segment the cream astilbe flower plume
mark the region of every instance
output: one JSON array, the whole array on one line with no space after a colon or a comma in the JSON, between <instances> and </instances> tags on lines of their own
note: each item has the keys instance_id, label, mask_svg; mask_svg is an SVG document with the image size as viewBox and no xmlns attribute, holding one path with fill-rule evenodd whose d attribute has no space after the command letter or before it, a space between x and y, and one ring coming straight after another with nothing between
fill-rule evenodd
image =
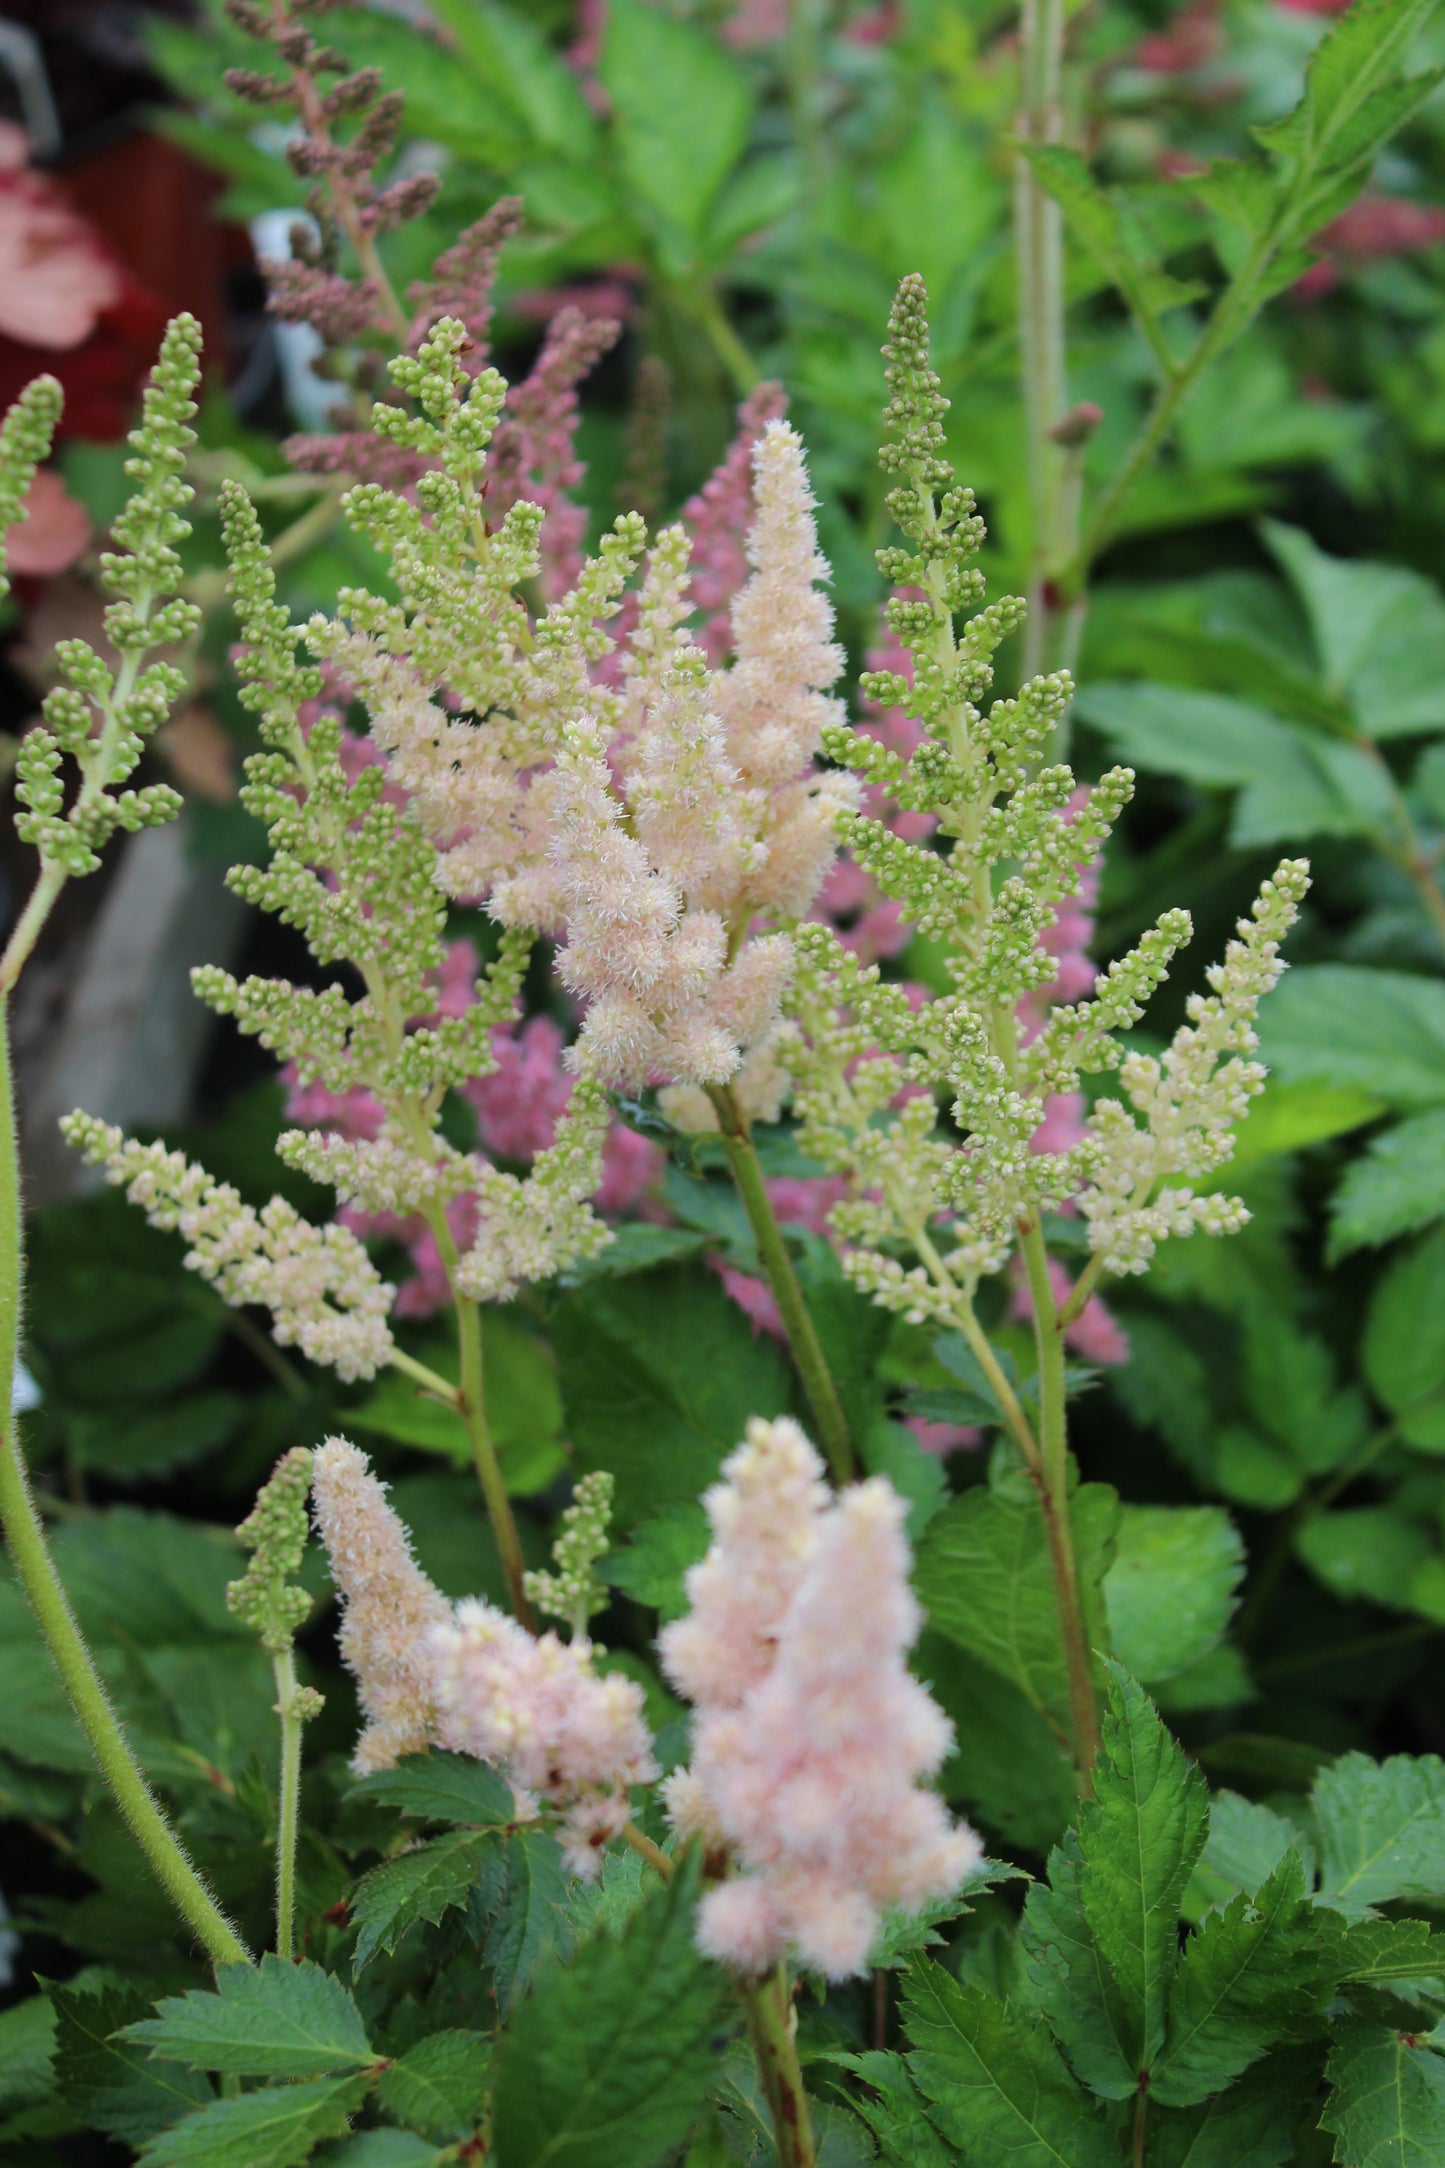
<instances>
[{"instance_id":1,"label":"cream astilbe flower plume","mask_svg":"<svg viewBox=\"0 0 1445 2168\"><path fill-rule=\"evenodd\" d=\"M738 1079L749 1114L776 1102L785 1080L769 1053L792 974L791 922L810 907L836 850L835 817L859 798L856 778L816 765L825 731L842 712L827 690L842 669L828 603L801 440L789 424L767 425L752 456L756 513L746 544L751 573L734 601L732 665L709 671L704 651L689 644L688 537L680 527L662 533L648 558L620 699L607 716L599 703L564 726L549 785L551 887L561 902L567 940L559 972L586 1007L574 1065L602 1083L634 1087L655 1076L687 1095L672 1112L694 1128L716 1125L702 1088ZM505 894L493 907L504 919L512 908Z\"/></svg>"},{"instance_id":2,"label":"cream astilbe flower plume","mask_svg":"<svg viewBox=\"0 0 1445 2168\"><path fill-rule=\"evenodd\" d=\"M401 1756L427 1748L436 1739L436 1708L429 1634L450 1616L448 1603L414 1560L409 1533L386 1499L386 1486L372 1474L365 1454L343 1438L329 1438L312 1456L312 1499L316 1525L327 1551L343 1609L340 1637L341 1654L356 1680L366 1722L351 1762L359 1776L392 1766Z\"/></svg>"}]
</instances>

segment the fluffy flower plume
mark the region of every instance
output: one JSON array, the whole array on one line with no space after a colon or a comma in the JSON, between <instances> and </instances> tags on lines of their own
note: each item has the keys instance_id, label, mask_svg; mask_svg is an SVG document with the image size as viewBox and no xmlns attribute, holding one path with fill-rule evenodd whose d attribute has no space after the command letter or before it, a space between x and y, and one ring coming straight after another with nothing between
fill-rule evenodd
<instances>
[{"instance_id":1,"label":"fluffy flower plume","mask_svg":"<svg viewBox=\"0 0 1445 2168\"><path fill-rule=\"evenodd\" d=\"M798 1424L787 1417L768 1422L754 1417L748 1424L745 1443L725 1462L722 1479L703 1499L713 1533L709 1552L686 1575L689 1614L665 1627L659 1639L659 1656L668 1679L701 1710L736 1707L772 1664L779 1629L815 1539L829 1497L820 1459Z\"/></svg>"},{"instance_id":2,"label":"fluffy flower plume","mask_svg":"<svg viewBox=\"0 0 1445 2168\"><path fill-rule=\"evenodd\" d=\"M161 1229L178 1230L189 1246L184 1263L214 1285L226 1303L238 1308L254 1302L272 1311L274 1336L281 1345L296 1345L313 1360L335 1368L345 1381L369 1378L388 1361L393 1344L386 1316L393 1290L380 1277L354 1234L342 1225L315 1228L278 1196L259 1211L244 1203L235 1188L216 1181L180 1153L126 1139L118 1128L74 1112L61 1125L66 1138Z\"/></svg>"},{"instance_id":3,"label":"fluffy flower plume","mask_svg":"<svg viewBox=\"0 0 1445 2168\"><path fill-rule=\"evenodd\" d=\"M707 1502L715 1541L688 1579L692 1614L667 1630L659 1647L667 1676L696 1701L692 1766L668 1780L668 1804L676 1828L730 1853L742 1872L707 1892L699 1912L699 1941L706 1953L744 1973L762 1973L789 1951L832 1979L862 1970L886 1905L911 1908L955 1892L982 1855L979 1843L919 1781L937 1772L953 1743L949 1724L904 1661L921 1622L909 1588L903 1505L886 1480L872 1479L829 1503L820 1460L794 1422L755 1423Z\"/></svg>"},{"instance_id":4,"label":"fluffy flower plume","mask_svg":"<svg viewBox=\"0 0 1445 2168\"><path fill-rule=\"evenodd\" d=\"M314 1453L312 1465L313 1511L342 1604L341 1654L355 1677L366 1722L351 1763L358 1775L392 1766L400 1756L425 1749L436 1737L436 1709L428 1635L448 1617L448 1604L414 1560L408 1531L387 1502L385 1485L372 1474L365 1454L342 1438L330 1438Z\"/></svg>"},{"instance_id":5,"label":"fluffy flower plume","mask_svg":"<svg viewBox=\"0 0 1445 2168\"><path fill-rule=\"evenodd\" d=\"M551 1632L535 1636L482 1600L459 1603L452 1619L433 1628L428 1646L444 1744L501 1768L521 1795L523 1810L539 1801L557 1809L564 1859L575 1874L595 1876L603 1848L619 1834L630 1816L630 1787L652 1781L657 1774L638 1684L619 1675L601 1676L594 1670L592 1646L582 1638L566 1644Z\"/></svg>"},{"instance_id":6,"label":"fluffy flower plume","mask_svg":"<svg viewBox=\"0 0 1445 2168\"><path fill-rule=\"evenodd\" d=\"M649 559L621 694L616 738L595 715L565 728L557 762L550 855L567 944L561 975L587 1006L575 1058L583 1073L632 1086L655 1074L672 1084L703 1086L731 1079L748 1055L767 1048L791 973L791 943L783 927L809 909L834 853L835 814L857 795L849 778L817 769L816 756L838 706L826 693L840 669L830 606L816 583L828 572L817 551L812 498L797 432L776 419L764 427L753 457L756 514L746 548L752 572L732 603L732 666L713 672L683 630L690 608L688 536L681 528L663 533Z\"/></svg>"}]
</instances>

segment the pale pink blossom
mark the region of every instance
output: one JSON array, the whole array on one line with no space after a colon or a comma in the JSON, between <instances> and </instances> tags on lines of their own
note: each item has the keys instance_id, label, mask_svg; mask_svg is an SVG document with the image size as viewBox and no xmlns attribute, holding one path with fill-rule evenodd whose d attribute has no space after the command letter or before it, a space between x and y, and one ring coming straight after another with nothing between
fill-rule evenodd
<instances>
[{"instance_id":1,"label":"pale pink blossom","mask_svg":"<svg viewBox=\"0 0 1445 2168\"><path fill-rule=\"evenodd\" d=\"M657 1647L665 1676L700 1709L736 1707L769 1668L778 1631L814 1542L829 1499L822 1462L797 1422L784 1416L769 1423L757 1417L748 1422L746 1440L723 1465L721 1480L705 1494L704 1504L714 1536L708 1553L686 1576L689 1614L664 1628Z\"/></svg>"},{"instance_id":2,"label":"pale pink blossom","mask_svg":"<svg viewBox=\"0 0 1445 2168\"><path fill-rule=\"evenodd\" d=\"M676 1827L730 1853L740 1874L704 1895L697 1932L704 1952L744 1973L760 1973L789 1952L832 1979L863 1970L885 1906L912 1909L955 1892L982 1855L978 1841L920 1781L937 1773L952 1746L952 1728L904 1661L921 1623L910 1585L903 1503L885 1480L873 1479L827 1503L817 1459L793 1424L756 1425L707 1504L716 1536L707 1557L688 1577L692 1614L667 1629L659 1648L666 1675L696 1702L691 1770L668 1781L667 1800Z\"/></svg>"},{"instance_id":3,"label":"pale pink blossom","mask_svg":"<svg viewBox=\"0 0 1445 2168\"><path fill-rule=\"evenodd\" d=\"M408 1532L386 1500L386 1486L371 1473L365 1454L342 1438L330 1438L313 1454L312 1508L342 1605L339 1648L354 1677L366 1722L353 1756L352 1767L359 1775L392 1766L400 1756L425 1749L435 1738L436 1709L428 1635L448 1617L448 1604L415 1561Z\"/></svg>"},{"instance_id":4,"label":"pale pink blossom","mask_svg":"<svg viewBox=\"0 0 1445 2168\"><path fill-rule=\"evenodd\" d=\"M483 1600L459 1603L452 1618L431 1630L429 1647L443 1743L501 1769L518 1792L523 1807L543 1802L558 1812L564 1859L575 1874L590 1878L598 1872L601 1852L629 1820L631 1787L653 1781L657 1774L638 1683L617 1674L598 1675L589 1642L563 1642L554 1632L535 1636Z\"/></svg>"}]
</instances>

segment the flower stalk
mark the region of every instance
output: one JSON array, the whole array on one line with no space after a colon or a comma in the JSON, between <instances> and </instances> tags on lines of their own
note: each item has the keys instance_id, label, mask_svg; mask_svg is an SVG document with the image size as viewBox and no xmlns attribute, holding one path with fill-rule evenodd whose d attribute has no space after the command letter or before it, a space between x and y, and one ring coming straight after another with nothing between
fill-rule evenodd
<instances>
[{"instance_id":1,"label":"flower stalk","mask_svg":"<svg viewBox=\"0 0 1445 2168\"><path fill-rule=\"evenodd\" d=\"M749 1123L732 1088L722 1085L708 1088L729 1166L781 1316L788 1344L835 1481L841 1484L851 1480L856 1472L855 1450L845 1412L772 1206Z\"/></svg>"},{"instance_id":2,"label":"flower stalk","mask_svg":"<svg viewBox=\"0 0 1445 2168\"><path fill-rule=\"evenodd\" d=\"M105 1781L155 1875L215 1966L250 1962L250 1954L189 1859L176 1832L149 1787L134 1752L114 1712L55 1565L30 1483L12 1403L23 1293L19 1167L8 1039L8 1003L0 998L0 1515L10 1553L52 1658Z\"/></svg>"}]
</instances>

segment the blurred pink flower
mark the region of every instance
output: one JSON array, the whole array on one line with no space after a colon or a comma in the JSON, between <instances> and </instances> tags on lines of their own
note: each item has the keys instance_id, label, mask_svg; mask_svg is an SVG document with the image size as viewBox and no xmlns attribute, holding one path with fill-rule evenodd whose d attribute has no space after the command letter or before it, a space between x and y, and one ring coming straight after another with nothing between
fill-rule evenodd
<instances>
[{"instance_id":1,"label":"blurred pink flower","mask_svg":"<svg viewBox=\"0 0 1445 2168\"><path fill-rule=\"evenodd\" d=\"M4 541L5 560L11 575L49 576L64 570L79 558L91 541L91 522L83 505L70 495L60 477L50 468L37 469L25 502L25 518L7 531Z\"/></svg>"}]
</instances>

